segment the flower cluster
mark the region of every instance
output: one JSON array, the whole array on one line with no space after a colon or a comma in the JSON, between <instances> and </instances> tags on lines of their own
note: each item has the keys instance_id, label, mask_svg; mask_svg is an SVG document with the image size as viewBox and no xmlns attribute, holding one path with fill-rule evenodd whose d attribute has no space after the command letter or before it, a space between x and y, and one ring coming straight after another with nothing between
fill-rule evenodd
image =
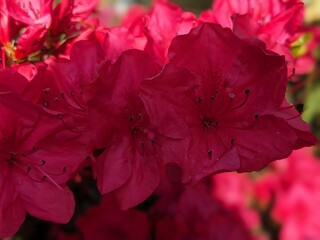
<instances>
[{"instance_id":1,"label":"flower cluster","mask_svg":"<svg viewBox=\"0 0 320 240\"><path fill-rule=\"evenodd\" d=\"M103 196L102 207L121 222L125 215L112 207L118 205L125 210L140 204L157 191L170 191L174 197L158 202L154 207L155 228L159 239L180 239L162 229L175 226L179 229L179 237L194 235L202 239L210 239L228 234L247 235L240 217L228 210L222 211L218 200L212 203L207 198L208 184L199 185L196 191L189 190L202 179L216 173L231 171L243 172L260 170L272 161L288 157L294 149L313 145L316 140L301 117L301 104L291 104L285 99L286 88L296 60L290 51L290 46L302 33L297 31L301 24L303 5L298 1L285 1L271 0L264 3L251 1L243 8L238 5L238 1L214 1L212 10L204 12L198 17L164 1L156 1L150 11L131 10L119 27L104 27L97 19L90 16L97 1L75 0L71 1L35 0L11 1L0 0L0 35L1 57L0 82L0 163L2 167L0 172L2 195L0 202L0 237L10 236L18 230L27 213L43 220L65 223L71 219L76 205L73 194L66 182L81 182L81 171L91 169L99 191ZM131 221L137 221L137 228L146 229L138 233L143 240L149 233L148 222L143 214L133 209L128 211ZM209 219L217 218L221 227L189 222L198 214L206 224ZM236 221L236 233L227 232L229 219ZM157 189L161 183L180 186L176 188ZM194 213L184 212L189 207L197 209ZM202 208L209 201L210 210ZM79 219L79 226L88 221ZM112 238L112 232L103 238ZM128 230L119 230L124 235Z\"/></svg>"}]
</instances>

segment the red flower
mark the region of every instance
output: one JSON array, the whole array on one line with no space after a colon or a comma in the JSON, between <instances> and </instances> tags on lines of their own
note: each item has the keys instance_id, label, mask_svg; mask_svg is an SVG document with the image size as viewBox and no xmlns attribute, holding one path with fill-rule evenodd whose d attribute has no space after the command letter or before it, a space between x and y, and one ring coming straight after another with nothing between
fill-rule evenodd
<instances>
[{"instance_id":1,"label":"red flower","mask_svg":"<svg viewBox=\"0 0 320 240\"><path fill-rule=\"evenodd\" d=\"M123 208L128 208L145 200L154 190L158 185L163 170L162 157L160 147L164 141L169 141L173 138L182 139L187 136L188 129L182 127L177 132L175 128L179 123L183 123L183 119L177 119L173 112L168 112L167 117L160 120L150 120L151 111L161 111L165 106L152 108L148 103L151 94L156 100L167 95L167 90L174 87L170 92L175 94L189 87L191 75L185 70L172 66L168 66L162 70L160 75L154 78L145 80L158 74L161 68L153 59L141 51L131 50L122 54L118 61L108 69L109 65L104 65L100 72L100 77L105 81L96 97L89 102L89 116L94 134L94 138L97 150L107 148L97 159L96 167L98 176L98 187L103 194L113 192ZM158 132L158 124L163 128Z\"/></svg>"},{"instance_id":2,"label":"red flower","mask_svg":"<svg viewBox=\"0 0 320 240\"><path fill-rule=\"evenodd\" d=\"M266 43L268 49L286 56L286 60L293 65L288 66L288 75L292 75L294 59L290 51L290 45L296 38L296 34L299 27L301 27L303 19L303 3L297 0L281 1L283 0L269 0L263 1L251 0L241 3L236 0L218 0L213 2L213 11L207 11L202 14L200 18L201 20L221 24L222 26L231 28L238 37L243 38L257 36Z\"/></svg>"},{"instance_id":3,"label":"red flower","mask_svg":"<svg viewBox=\"0 0 320 240\"><path fill-rule=\"evenodd\" d=\"M7 5L8 11L10 15L10 16L19 21L28 25L38 24L42 24L47 26L48 27L50 26L51 22L51 14L52 4L53 0L18 0L20 1L14 0L5 0Z\"/></svg>"},{"instance_id":4,"label":"red flower","mask_svg":"<svg viewBox=\"0 0 320 240\"><path fill-rule=\"evenodd\" d=\"M104 49L106 60L110 60L113 64L125 50L134 49L144 50L147 41L145 37L144 36L138 37L136 37L129 32L126 28L122 27L112 27L114 28L106 29L100 29L95 33L98 34L103 34L102 40L101 38L102 45Z\"/></svg>"},{"instance_id":5,"label":"red flower","mask_svg":"<svg viewBox=\"0 0 320 240\"><path fill-rule=\"evenodd\" d=\"M160 67L142 52L134 50L124 53L115 64L111 66L110 70L107 62L100 70L100 76L105 82L98 93L89 103L89 120L94 136L95 145L99 149L107 149L97 158L96 167L98 178L98 187L102 194L113 192L120 203L121 208L126 209L140 203L152 193L159 183L159 171L155 154L155 131L151 125L143 104L139 96L139 89L141 82L146 78L154 76L160 71Z\"/></svg>"},{"instance_id":6,"label":"red flower","mask_svg":"<svg viewBox=\"0 0 320 240\"><path fill-rule=\"evenodd\" d=\"M192 13L188 12L184 12L176 5L171 4L165 1L157 1L151 10L148 16L145 17L146 21L145 33L148 39L148 44L145 50L158 58L162 61L166 63L168 61L167 56L168 49L172 40L175 36L188 33L193 27L197 26L198 20Z\"/></svg>"},{"instance_id":7,"label":"red flower","mask_svg":"<svg viewBox=\"0 0 320 240\"><path fill-rule=\"evenodd\" d=\"M319 229L320 212L318 206L320 199L320 179L319 174L320 168L319 159L315 158L312 154L311 148L306 148L293 152L287 159L271 164L272 171L268 171L259 178L256 184L256 196L259 203L264 207L273 206L270 210L271 216L275 221L281 224L279 239L316 239L319 235Z\"/></svg>"},{"instance_id":8,"label":"red flower","mask_svg":"<svg viewBox=\"0 0 320 240\"><path fill-rule=\"evenodd\" d=\"M189 99L176 95L167 102L168 98L158 99L149 98L149 104L156 109L162 106L162 110L148 115L152 121L160 121L167 118L168 111L179 113L184 122L176 127L177 131L187 125L190 130L190 136L183 141L178 141L174 144L164 144L163 151L172 153L166 156L165 161L177 171L183 172L182 182L194 181L216 172L237 170L242 171L259 170L271 161L288 156L294 148L311 145L314 143L315 139L310 132L306 131L298 113L283 116L279 115L284 112L288 113L285 108L281 108L287 82L286 75L286 65L283 57L268 51L264 48L263 44L255 39L242 40L238 38L229 30L213 24L204 24L192 30L190 34L176 37L173 41L169 50L169 58L171 63L189 70L194 76L200 86L194 94L190 94ZM293 118L296 124L290 123ZM160 132L163 125L158 126Z\"/></svg>"},{"instance_id":9,"label":"red flower","mask_svg":"<svg viewBox=\"0 0 320 240\"><path fill-rule=\"evenodd\" d=\"M86 156L78 134L69 131L61 122L40 110L38 107L22 100L16 95L12 93L2 93L0 96L0 111L1 115L0 128L0 143L1 174L0 172L2 194L0 205L0 237L6 237L15 233L24 219L26 211L33 216L46 220L62 223L68 222L73 214L74 206L74 200L72 194L65 184L76 170L81 162Z\"/></svg>"}]
</instances>

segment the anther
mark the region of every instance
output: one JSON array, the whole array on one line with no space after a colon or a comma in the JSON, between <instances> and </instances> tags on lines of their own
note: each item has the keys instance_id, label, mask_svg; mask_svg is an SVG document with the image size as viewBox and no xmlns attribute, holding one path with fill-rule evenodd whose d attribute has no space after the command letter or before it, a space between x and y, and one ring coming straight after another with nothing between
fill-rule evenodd
<instances>
[{"instance_id":1,"label":"anther","mask_svg":"<svg viewBox=\"0 0 320 240\"><path fill-rule=\"evenodd\" d=\"M304 109L304 104L300 103L295 105L295 109L300 113L302 113Z\"/></svg>"},{"instance_id":2,"label":"anther","mask_svg":"<svg viewBox=\"0 0 320 240\"><path fill-rule=\"evenodd\" d=\"M42 176L42 179L41 179L43 182L47 180L47 176Z\"/></svg>"},{"instance_id":3,"label":"anther","mask_svg":"<svg viewBox=\"0 0 320 240\"><path fill-rule=\"evenodd\" d=\"M231 141L231 145L234 145L235 141L232 137Z\"/></svg>"},{"instance_id":4,"label":"anther","mask_svg":"<svg viewBox=\"0 0 320 240\"><path fill-rule=\"evenodd\" d=\"M47 101L46 100L43 104L43 105L46 109L49 105L49 102Z\"/></svg>"},{"instance_id":5,"label":"anther","mask_svg":"<svg viewBox=\"0 0 320 240\"><path fill-rule=\"evenodd\" d=\"M142 114L138 114L138 120L141 120L142 116Z\"/></svg>"},{"instance_id":6,"label":"anther","mask_svg":"<svg viewBox=\"0 0 320 240\"><path fill-rule=\"evenodd\" d=\"M59 99L58 98L54 98L54 100L57 104L59 101Z\"/></svg>"},{"instance_id":7,"label":"anther","mask_svg":"<svg viewBox=\"0 0 320 240\"><path fill-rule=\"evenodd\" d=\"M141 148L144 148L144 142L141 141L139 144Z\"/></svg>"},{"instance_id":8,"label":"anther","mask_svg":"<svg viewBox=\"0 0 320 240\"><path fill-rule=\"evenodd\" d=\"M46 161L45 160L41 160L41 164L42 166L46 164Z\"/></svg>"},{"instance_id":9,"label":"anther","mask_svg":"<svg viewBox=\"0 0 320 240\"><path fill-rule=\"evenodd\" d=\"M198 103L201 103L203 101L201 97L198 98Z\"/></svg>"},{"instance_id":10,"label":"anther","mask_svg":"<svg viewBox=\"0 0 320 240\"><path fill-rule=\"evenodd\" d=\"M131 123L134 119L135 118L131 115L129 118L129 120Z\"/></svg>"},{"instance_id":11,"label":"anther","mask_svg":"<svg viewBox=\"0 0 320 240\"><path fill-rule=\"evenodd\" d=\"M216 125L217 127L221 124L220 123L219 121L216 121Z\"/></svg>"},{"instance_id":12,"label":"anther","mask_svg":"<svg viewBox=\"0 0 320 240\"><path fill-rule=\"evenodd\" d=\"M208 149L208 155L210 160L211 160L213 153L214 152L210 149L209 151Z\"/></svg>"},{"instance_id":13,"label":"anther","mask_svg":"<svg viewBox=\"0 0 320 240\"><path fill-rule=\"evenodd\" d=\"M44 95L45 94L48 94L50 90L50 88L47 88L43 90Z\"/></svg>"},{"instance_id":14,"label":"anther","mask_svg":"<svg viewBox=\"0 0 320 240\"><path fill-rule=\"evenodd\" d=\"M229 93L229 96L231 99L235 98L235 94L233 93Z\"/></svg>"},{"instance_id":15,"label":"anther","mask_svg":"<svg viewBox=\"0 0 320 240\"><path fill-rule=\"evenodd\" d=\"M62 114L60 113L58 113L57 116L59 119L62 119Z\"/></svg>"},{"instance_id":16,"label":"anther","mask_svg":"<svg viewBox=\"0 0 320 240\"><path fill-rule=\"evenodd\" d=\"M249 89L245 89L245 93L246 95L250 93L250 90Z\"/></svg>"},{"instance_id":17,"label":"anther","mask_svg":"<svg viewBox=\"0 0 320 240\"><path fill-rule=\"evenodd\" d=\"M214 103L215 97L216 96L211 96L210 99L211 103Z\"/></svg>"},{"instance_id":18,"label":"anther","mask_svg":"<svg viewBox=\"0 0 320 240\"><path fill-rule=\"evenodd\" d=\"M104 152L106 148L101 148L99 149L95 149L92 154L93 154L94 157L96 157L100 155Z\"/></svg>"},{"instance_id":19,"label":"anther","mask_svg":"<svg viewBox=\"0 0 320 240\"><path fill-rule=\"evenodd\" d=\"M257 119L259 118L259 115L256 111L254 115L256 120Z\"/></svg>"},{"instance_id":20,"label":"anther","mask_svg":"<svg viewBox=\"0 0 320 240\"><path fill-rule=\"evenodd\" d=\"M65 94L63 93L61 93L61 97L64 99L65 98Z\"/></svg>"},{"instance_id":21,"label":"anther","mask_svg":"<svg viewBox=\"0 0 320 240\"><path fill-rule=\"evenodd\" d=\"M33 145L31 148L32 151L35 151L36 149L35 145L34 147Z\"/></svg>"},{"instance_id":22,"label":"anther","mask_svg":"<svg viewBox=\"0 0 320 240\"><path fill-rule=\"evenodd\" d=\"M63 167L63 173L66 173L67 169L66 167Z\"/></svg>"}]
</instances>

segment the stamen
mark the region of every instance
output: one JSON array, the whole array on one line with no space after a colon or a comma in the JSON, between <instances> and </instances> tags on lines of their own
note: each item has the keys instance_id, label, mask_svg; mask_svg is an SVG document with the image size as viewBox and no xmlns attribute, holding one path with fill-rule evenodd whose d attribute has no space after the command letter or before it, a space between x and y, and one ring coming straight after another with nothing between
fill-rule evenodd
<instances>
[{"instance_id":1,"label":"stamen","mask_svg":"<svg viewBox=\"0 0 320 240\"><path fill-rule=\"evenodd\" d=\"M232 137L231 141L231 145L234 145L235 141Z\"/></svg>"},{"instance_id":2,"label":"stamen","mask_svg":"<svg viewBox=\"0 0 320 240\"><path fill-rule=\"evenodd\" d=\"M287 78L290 79L295 75L296 69L294 68L292 70L292 74Z\"/></svg>"},{"instance_id":3,"label":"stamen","mask_svg":"<svg viewBox=\"0 0 320 240\"><path fill-rule=\"evenodd\" d=\"M134 116L131 115L129 118L129 120L131 123L134 119Z\"/></svg>"},{"instance_id":4,"label":"stamen","mask_svg":"<svg viewBox=\"0 0 320 240\"><path fill-rule=\"evenodd\" d=\"M44 173L54 176L60 176L64 174L65 172L66 174L67 168L65 167L63 167L61 172L56 172L58 173L51 172L47 170L44 171Z\"/></svg>"},{"instance_id":5,"label":"stamen","mask_svg":"<svg viewBox=\"0 0 320 240\"><path fill-rule=\"evenodd\" d=\"M43 90L44 95L45 94L48 94L50 90L50 88L47 88Z\"/></svg>"},{"instance_id":6,"label":"stamen","mask_svg":"<svg viewBox=\"0 0 320 240\"><path fill-rule=\"evenodd\" d=\"M141 120L142 116L142 114L138 114L138 120Z\"/></svg>"},{"instance_id":7,"label":"stamen","mask_svg":"<svg viewBox=\"0 0 320 240\"><path fill-rule=\"evenodd\" d=\"M212 158L213 152L210 148L210 150L208 150L208 155L210 161Z\"/></svg>"},{"instance_id":8,"label":"stamen","mask_svg":"<svg viewBox=\"0 0 320 240\"><path fill-rule=\"evenodd\" d=\"M48 100L47 102L46 100L43 104L44 107L47 108L48 108L49 104Z\"/></svg>"},{"instance_id":9,"label":"stamen","mask_svg":"<svg viewBox=\"0 0 320 240\"><path fill-rule=\"evenodd\" d=\"M203 100L200 96L198 99L198 103L201 103Z\"/></svg>"},{"instance_id":10,"label":"stamen","mask_svg":"<svg viewBox=\"0 0 320 240\"><path fill-rule=\"evenodd\" d=\"M256 111L254 115L256 120L257 119L259 118L259 115Z\"/></svg>"},{"instance_id":11,"label":"stamen","mask_svg":"<svg viewBox=\"0 0 320 240\"><path fill-rule=\"evenodd\" d=\"M250 91L249 89L245 89L244 94L245 92L245 99L239 104L231 108L228 108L227 111L231 111L239 108L246 104L247 101L249 96Z\"/></svg>"},{"instance_id":12,"label":"stamen","mask_svg":"<svg viewBox=\"0 0 320 240\"><path fill-rule=\"evenodd\" d=\"M232 99L236 98L235 97L235 94L233 93L229 93L229 97Z\"/></svg>"},{"instance_id":13,"label":"stamen","mask_svg":"<svg viewBox=\"0 0 320 240\"><path fill-rule=\"evenodd\" d=\"M301 103L297 103L299 104L290 105L279 109L279 110L283 111L281 110L286 110L292 108L294 108L301 113L303 111L304 105ZM302 111L299 110L303 109L302 110Z\"/></svg>"},{"instance_id":14,"label":"stamen","mask_svg":"<svg viewBox=\"0 0 320 240\"><path fill-rule=\"evenodd\" d=\"M300 103L295 105L295 109L300 113L302 113L304 109L304 104Z\"/></svg>"},{"instance_id":15,"label":"stamen","mask_svg":"<svg viewBox=\"0 0 320 240\"><path fill-rule=\"evenodd\" d=\"M96 157L100 155L104 152L106 148L101 148L99 149L95 149L92 154L93 154L94 157Z\"/></svg>"}]
</instances>

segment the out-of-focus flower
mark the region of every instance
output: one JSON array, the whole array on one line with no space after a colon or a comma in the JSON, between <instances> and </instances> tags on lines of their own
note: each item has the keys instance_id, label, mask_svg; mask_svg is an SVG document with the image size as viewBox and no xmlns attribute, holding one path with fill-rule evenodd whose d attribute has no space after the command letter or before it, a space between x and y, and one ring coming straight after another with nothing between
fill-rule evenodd
<instances>
[{"instance_id":1,"label":"out-of-focus flower","mask_svg":"<svg viewBox=\"0 0 320 240\"><path fill-rule=\"evenodd\" d=\"M256 195L259 201L265 206L271 206L271 215L273 219L281 225L280 232L280 239L316 239L319 235L320 228L319 221L320 213L317 206L320 200L320 177L319 179L320 165L318 159L312 156L311 149L306 148L294 152L288 159L273 163L272 166L273 171L268 171L260 177L256 185Z\"/></svg>"},{"instance_id":2,"label":"out-of-focus flower","mask_svg":"<svg viewBox=\"0 0 320 240\"><path fill-rule=\"evenodd\" d=\"M217 199L210 194L210 181L202 181L196 186L189 188L184 188L183 186L166 184L161 185L156 194L159 199L150 210L151 214L151 218L156 227L156 238L159 239L196 239L247 239L245 240L254 239L252 235L240 216L237 209L228 209Z\"/></svg>"},{"instance_id":3,"label":"out-of-focus flower","mask_svg":"<svg viewBox=\"0 0 320 240\"><path fill-rule=\"evenodd\" d=\"M147 214L136 209L132 209L125 211L121 210L118 205L115 199L107 197L103 197L99 205L91 208L84 214L79 216L76 221L76 226L78 227L82 240L89 240L93 239L100 240L111 239L109 240L124 239L130 240L141 239L148 239L150 228L150 224L148 220Z\"/></svg>"},{"instance_id":4,"label":"out-of-focus flower","mask_svg":"<svg viewBox=\"0 0 320 240\"><path fill-rule=\"evenodd\" d=\"M212 177L213 183L212 192L213 196L223 203L225 204L225 206L231 210L236 209L245 223L247 227L251 229L252 233L259 229L261 225L259 213L252 207L254 203L254 179L250 178L249 174L241 174L233 172L228 173L218 174Z\"/></svg>"},{"instance_id":5,"label":"out-of-focus flower","mask_svg":"<svg viewBox=\"0 0 320 240\"><path fill-rule=\"evenodd\" d=\"M282 55L285 55L286 59L290 65L288 67L288 76L292 75L294 64L294 59L290 51L290 43L296 39L296 33L298 29L302 24L303 18L303 4L297 0L284 1L280 0L259 1L255 0L247 1L243 3L237 0L229 0L225 1L221 0L213 1L213 10L205 11L200 18L201 20L221 24L222 26L231 28L237 36L244 38L253 36L257 36L266 43L268 49L276 52Z\"/></svg>"}]
</instances>

